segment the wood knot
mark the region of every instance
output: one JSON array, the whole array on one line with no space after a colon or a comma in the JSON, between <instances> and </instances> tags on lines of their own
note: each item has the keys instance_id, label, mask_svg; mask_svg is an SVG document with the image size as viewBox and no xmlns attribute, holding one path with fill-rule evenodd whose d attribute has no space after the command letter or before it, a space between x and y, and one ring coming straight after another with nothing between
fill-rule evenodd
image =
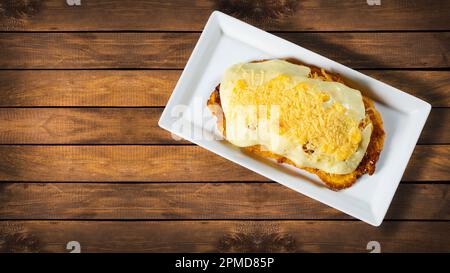
<instances>
[{"instance_id":1,"label":"wood knot","mask_svg":"<svg viewBox=\"0 0 450 273\"><path fill-rule=\"evenodd\" d=\"M24 233L13 233L9 234L0 234L0 252L4 253L27 252L38 252L40 248L40 244L38 239L33 235L28 234Z\"/></svg>"},{"instance_id":2,"label":"wood knot","mask_svg":"<svg viewBox=\"0 0 450 273\"><path fill-rule=\"evenodd\" d=\"M233 16L257 24L275 24L279 21L295 14L298 7L298 1L290 0L256 0L252 1L242 0L216 0L216 9L217 9Z\"/></svg>"},{"instance_id":3,"label":"wood knot","mask_svg":"<svg viewBox=\"0 0 450 273\"><path fill-rule=\"evenodd\" d=\"M18 19L24 19L32 16L36 14L40 11L42 5L42 1L38 0L5 0L0 2L0 17L4 17Z\"/></svg>"},{"instance_id":4,"label":"wood knot","mask_svg":"<svg viewBox=\"0 0 450 273\"><path fill-rule=\"evenodd\" d=\"M276 232L270 232L256 231L251 233L243 232L237 232L226 234L219 239L218 246L218 250L222 252L248 252L252 253L263 252L293 252L296 248L295 238L291 234Z\"/></svg>"}]
</instances>

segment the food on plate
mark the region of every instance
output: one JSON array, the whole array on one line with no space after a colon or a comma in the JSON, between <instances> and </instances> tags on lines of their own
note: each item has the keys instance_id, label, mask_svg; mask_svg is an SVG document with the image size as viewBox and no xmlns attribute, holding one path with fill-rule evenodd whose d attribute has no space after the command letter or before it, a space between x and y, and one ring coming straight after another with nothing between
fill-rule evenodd
<instances>
[{"instance_id":1,"label":"food on plate","mask_svg":"<svg viewBox=\"0 0 450 273\"><path fill-rule=\"evenodd\" d=\"M211 94L207 104L213 115L218 118L217 126L227 141L249 152L265 157L274 159L280 163L286 163L315 174L331 189L338 190L349 187L355 183L358 177L366 173L372 175L384 144L385 135L381 116L370 99L362 95L361 92L346 85L342 77L313 66L305 65L295 60L282 60L277 59L235 64L226 70L220 83Z\"/></svg>"}]
</instances>

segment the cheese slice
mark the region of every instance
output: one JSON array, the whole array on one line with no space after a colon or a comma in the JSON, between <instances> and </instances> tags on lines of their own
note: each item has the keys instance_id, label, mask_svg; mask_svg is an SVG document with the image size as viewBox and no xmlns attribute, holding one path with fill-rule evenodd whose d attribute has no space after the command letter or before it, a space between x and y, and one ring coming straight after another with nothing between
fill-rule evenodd
<instances>
[{"instance_id":1,"label":"cheese slice","mask_svg":"<svg viewBox=\"0 0 450 273\"><path fill-rule=\"evenodd\" d=\"M373 126L370 122L363 123L366 118L364 103L360 92L345 85L337 82L325 81L321 79L308 77L311 71L308 67L294 64L281 60L273 60L257 63L243 63L234 65L225 71L220 87L220 98L226 121L226 137L229 142L240 147L259 145L276 154L281 155L293 161L298 166L316 168L332 174L345 174L353 172L362 160L370 140Z\"/></svg>"}]
</instances>

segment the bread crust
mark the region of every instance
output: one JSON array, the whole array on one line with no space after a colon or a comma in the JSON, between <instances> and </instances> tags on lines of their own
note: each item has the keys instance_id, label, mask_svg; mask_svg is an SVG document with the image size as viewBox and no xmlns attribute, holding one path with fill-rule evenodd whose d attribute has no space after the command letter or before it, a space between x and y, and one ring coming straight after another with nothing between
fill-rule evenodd
<instances>
[{"instance_id":1,"label":"bread crust","mask_svg":"<svg viewBox=\"0 0 450 273\"><path fill-rule=\"evenodd\" d=\"M384 144L385 134L383 126L383 122L380 114L375 108L373 101L363 95L363 101L366 111L366 118L370 119L373 129L366 153L357 168L352 172L348 174L331 174L315 168L305 167L299 166L289 159L281 155L276 154L263 148L259 145L250 146L241 148L242 150L256 154L263 157L275 159L279 163L286 163L309 172L317 175L325 184L330 189L338 191L352 186L357 180L361 176L367 173L371 176L375 171L375 165L378 160ZM220 83L211 94L209 99L207 105L213 115L217 117L217 127L226 138L226 123L220 99ZM297 60L291 59L286 59L286 61L296 64L307 66L311 69L310 77L317 78L328 81L334 81L346 84L343 78L337 74L328 72L315 66L307 65ZM263 62L264 60L254 62Z\"/></svg>"}]
</instances>

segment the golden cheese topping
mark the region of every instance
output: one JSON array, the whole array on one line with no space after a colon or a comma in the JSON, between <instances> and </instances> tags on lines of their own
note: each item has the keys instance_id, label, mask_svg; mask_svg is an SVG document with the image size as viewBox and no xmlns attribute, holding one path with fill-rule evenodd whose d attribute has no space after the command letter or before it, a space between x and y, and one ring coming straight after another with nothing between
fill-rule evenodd
<instances>
[{"instance_id":1,"label":"golden cheese topping","mask_svg":"<svg viewBox=\"0 0 450 273\"><path fill-rule=\"evenodd\" d=\"M309 78L310 71L309 67L296 65L282 60L274 60L258 63L245 63L232 66L225 73L221 83L221 101L226 120L227 140L239 147L244 147L258 144L274 153L287 157L299 166L316 168L330 173L343 174L353 172L360 162L367 148L372 130L372 126L369 122L363 129L361 123L365 118L365 110L361 93L340 83Z\"/></svg>"}]
</instances>

